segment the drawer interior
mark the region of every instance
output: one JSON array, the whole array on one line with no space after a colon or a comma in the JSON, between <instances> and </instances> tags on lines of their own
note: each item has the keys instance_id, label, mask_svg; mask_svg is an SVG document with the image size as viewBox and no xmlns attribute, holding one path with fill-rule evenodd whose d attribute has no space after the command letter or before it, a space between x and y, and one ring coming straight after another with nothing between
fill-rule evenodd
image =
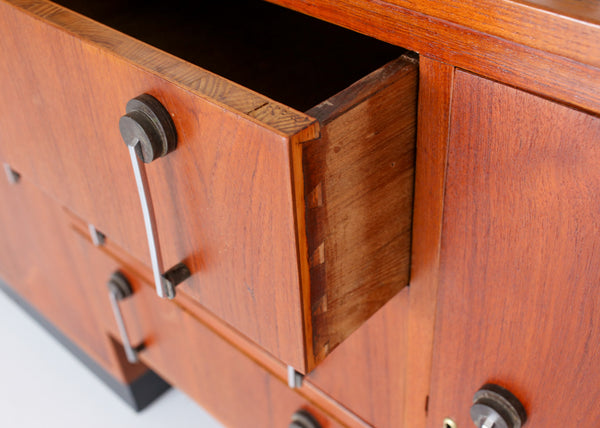
<instances>
[{"instance_id":1,"label":"drawer interior","mask_svg":"<svg viewBox=\"0 0 600 428\"><path fill-rule=\"evenodd\" d=\"M306 111L347 87L359 79L406 52L400 48L266 2L255 0L186 1L178 0L131 1L125 2L110 0L100 1L58 0L60 4L111 27L298 110Z\"/></svg>"}]
</instances>

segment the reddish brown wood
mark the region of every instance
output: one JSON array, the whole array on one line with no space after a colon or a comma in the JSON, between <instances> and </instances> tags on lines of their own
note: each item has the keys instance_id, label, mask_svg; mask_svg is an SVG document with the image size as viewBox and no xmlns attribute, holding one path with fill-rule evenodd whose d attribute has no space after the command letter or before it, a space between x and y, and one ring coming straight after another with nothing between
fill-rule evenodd
<instances>
[{"instance_id":1,"label":"reddish brown wood","mask_svg":"<svg viewBox=\"0 0 600 428\"><path fill-rule=\"evenodd\" d=\"M441 3L433 0L387 0L391 3L425 14L524 45L553 53L591 65L600 66L600 47L597 42L600 35L600 9L594 0L528 0L524 1L504 0L452 0Z\"/></svg>"},{"instance_id":2,"label":"reddish brown wood","mask_svg":"<svg viewBox=\"0 0 600 428\"><path fill-rule=\"evenodd\" d=\"M406 316L407 328L406 384L404 426L414 428L424 427L425 423L433 346L433 336L439 276L439 257L442 235L441 229L444 200L447 149L454 71L453 67L421 56L420 65L418 134L417 146L411 277L408 308Z\"/></svg>"},{"instance_id":3,"label":"reddish brown wood","mask_svg":"<svg viewBox=\"0 0 600 428\"><path fill-rule=\"evenodd\" d=\"M275 376L196 319L192 313L174 302L159 299L154 292L150 273L145 269L144 278L138 278L136 268L126 267L126 261L113 259L104 252L91 246L90 242L86 242L79 248L85 260L84 265L92 278L108 278L112 272L118 270L125 274L131 283L134 295L120 303L127 329L133 344L145 343L145 348L138 356L167 380L185 392L227 426L236 427L259 426L270 427L287 426L293 412L301 408L307 409L316 416L324 428L343 426L321 409L320 405L308 401L288 387L283 376ZM100 282L91 292L96 294L98 308L105 327L112 336L119 337L115 322L112 317L104 284ZM281 372L285 372L285 367L281 366Z\"/></svg>"},{"instance_id":4,"label":"reddish brown wood","mask_svg":"<svg viewBox=\"0 0 600 428\"><path fill-rule=\"evenodd\" d=\"M120 361L118 351L106 335L93 311L94 300L90 299L86 285L89 280L88 273L80 266L86 261L79 250L75 234L70 230L68 221L61 208L51 199L22 178L17 185L10 185L3 174L0 178L0 198L2 205L0 212L0 275L6 283L82 350L120 382L129 383L148 370L142 365L133 366Z\"/></svg>"},{"instance_id":5,"label":"reddish brown wood","mask_svg":"<svg viewBox=\"0 0 600 428\"><path fill-rule=\"evenodd\" d=\"M410 252L414 167L414 147L416 126L417 64L406 58L402 58L378 70L309 112L321 121L321 139L303 144L308 250L310 262L313 339L317 362L323 358L408 283Z\"/></svg>"},{"instance_id":6,"label":"reddish brown wood","mask_svg":"<svg viewBox=\"0 0 600 428\"><path fill-rule=\"evenodd\" d=\"M401 62L376 72L329 101L340 111L321 112L323 142L311 146L329 150L326 160L316 162L324 171L302 166L302 143L319 137L319 123L310 117L53 4L43 1L14 0L0 5L2 25L8 35L20 31L28 37L4 37L1 46L12 64L0 68L0 74L11 81L0 102L0 121L4 134L2 151L8 160L40 187L143 262L150 263L141 214L126 149L116 127L128 100L146 91L158 98L172 115L180 138L177 151L147 166L165 264L170 267L183 260L193 273L178 289L279 358L305 373L407 283L414 122L415 72L404 71ZM316 233L304 226L304 173L321 177L328 217L320 226L325 232L324 257L328 264L327 284L310 288L308 236ZM378 275L368 278L357 268L364 267ZM334 147L345 147L336 157L331 154ZM51 54L43 47L49 43L56 47ZM358 214L365 211L381 213L367 217Z\"/></svg>"},{"instance_id":7,"label":"reddish brown wood","mask_svg":"<svg viewBox=\"0 0 600 428\"><path fill-rule=\"evenodd\" d=\"M411 6L406 8L381 1L352 0L299 2L295 0L270 0L276 3L406 48L435 59L550 97L600 113L600 56L598 52L598 25L572 22L568 17L554 16L561 24L550 25L545 11L534 11L531 18L516 19L511 26L523 28L518 31L520 44L479 30L477 18L481 13L501 17L495 27L492 18L487 19L494 26L493 30L513 34L510 29L504 30L503 6L510 8L513 19L524 8L509 1L452 1L452 13L466 16L455 23L437 17L445 8L436 1L402 2ZM553 46L563 45L561 52L568 57L570 52L577 52L570 47L578 46L581 39L583 48L576 61L557 55ZM551 34L539 49L529 46L545 32ZM417 11L424 4L429 5L430 15ZM536 29L528 31L532 26Z\"/></svg>"},{"instance_id":8,"label":"reddish brown wood","mask_svg":"<svg viewBox=\"0 0 600 428\"><path fill-rule=\"evenodd\" d=\"M408 307L408 287L399 293L334 351L308 376L308 382L332 397L374 427L397 427L402 426L405 398L405 376L407 352L406 319Z\"/></svg>"},{"instance_id":9,"label":"reddish brown wood","mask_svg":"<svg viewBox=\"0 0 600 428\"><path fill-rule=\"evenodd\" d=\"M180 292L172 302L191 315L218 336L225 340L248 358L261 366L273 376L278 378L283 382L287 382L287 369L286 365L252 342L201 306L194 300ZM91 241L87 229L86 223L69 212L70 221L75 232L87 242L86 247L79 250L90 260L98 258L89 269L107 271L111 269L123 269L129 273L132 278L140 280L135 284L153 289L153 279L151 270L110 241L105 244L100 250L110 258L95 256L96 251L90 252ZM370 426L348 408L326 393L314 383L308 381L296 392L311 402L316 404L344 426L359 427L365 427ZM112 313L109 307L102 289L96 288L96 295L94 301L98 303L95 307L97 319L101 319L104 325L111 329L113 336L117 334ZM105 273L96 273L95 276L101 276ZM368 331L374 331L373 326ZM367 324L373 324L372 320Z\"/></svg>"},{"instance_id":10,"label":"reddish brown wood","mask_svg":"<svg viewBox=\"0 0 600 428\"><path fill-rule=\"evenodd\" d=\"M451 416L460 427L470 425L469 408L473 393L485 382L495 382L511 390L523 403L529 415L528 427L600 425L598 355L600 351L597 281L599 273L598 223L600 180L597 167L600 161L600 119L515 89L463 72L457 72L453 94L440 275L430 404L429 427L439 427L444 417Z\"/></svg>"},{"instance_id":11,"label":"reddish brown wood","mask_svg":"<svg viewBox=\"0 0 600 428\"><path fill-rule=\"evenodd\" d=\"M41 187L142 260L149 262L141 213L126 148L119 134L117 125L127 100L147 91L157 97L173 116L179 135L178 149L167 157L147 166L165 262L169 267L185 259L194 276L180 287L219 316L282 359L300 370L306 370L302 306L300 293L289 150L290 138L315 120L294 112L298 120L290 121L289 108L281 107L285 114L283 129L274 130L278 115L270 115L267 121L261 123L233 108L225 110L223 97L207 101L197 89L174 85L169 74L160 77L146 69L170 69L171 65L186 78L205 79L206 72L51 4L43 2L24 2L19 6L50 21L43 21L5 3L0 5L3 32L28 34L25 38L2 37L3 52L15 61L3 62L1 75L14 77L1 102L5 141L18 142L3 147L9 161ZM236 100L250 92L211 74L211 85L221 87ZM144 55L141 69L131 64L140 54ZM111 46L126 56L120 57L111 52ZM56 47L51 53L44 47L49 43ZM290 135L285 134L293 121L295 127ZM8 113L17 105L21 106L17 113ZM174 67L180 63L184 72ZM66 31L79 32L75 37ZM102 50L98 43L107 43Z\"/></svg>"}]
</instances>

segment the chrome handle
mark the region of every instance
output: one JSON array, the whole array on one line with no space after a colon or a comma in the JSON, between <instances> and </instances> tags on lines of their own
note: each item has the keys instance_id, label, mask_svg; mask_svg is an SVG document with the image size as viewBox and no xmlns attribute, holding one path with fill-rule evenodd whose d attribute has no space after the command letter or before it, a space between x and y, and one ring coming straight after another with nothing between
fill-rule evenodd
<instances>
[{"instance_id":1,"label":"chrome handle","mask_svg":"<svg viewBox=\"0 0 600 428\"><path fill-rule=\"evenodd\" d=\"M109 290L109 298L111 305L122 341L127 359L130 363L134 363L138 362L138 354L144 347L144 343L136 347L132 346L125 325L120 308L119 301L125 299L133 294L133 292L130 284L123 274L117 271L110 278L107 283L107 286Z\"/></svg>"},{"instance_id":2,"label":"chrome handle","mask_svg":"<svg viewBox=\"0 0 600 428\"><path fill-rule=\"evenodd\" d=\"M119 122L119 126L123 139L128 147L131 161L143 214L156 290L159 297L171 299L175 297L175 287L191 275L189 269L181 262L165 272L162 257L153 204L146 173L143 163L149 163L167 154L175 149L177 142L177 136L174 124L168 112L157 99L147 94L143 94L127 102L126 115L122 116Z\"/></svg>"},{"instance_id":3,"label":"chrome handle","mask_svg":"<svg viewBox=\"0 0 600 428\"><path fill-rule=\"evenodd\" d=\"M299 372L295 370L296 369L292 366L288 365L287 368L287 372L288 386L292 389L297 389L301 387L303 383L304 376Z\"/></svg>"}]
</instances>

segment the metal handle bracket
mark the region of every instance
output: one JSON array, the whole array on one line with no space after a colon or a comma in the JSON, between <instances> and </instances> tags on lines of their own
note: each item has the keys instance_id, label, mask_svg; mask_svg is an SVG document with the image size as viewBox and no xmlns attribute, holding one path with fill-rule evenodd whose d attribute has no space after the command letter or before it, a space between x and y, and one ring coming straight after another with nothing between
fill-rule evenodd
<instances>
[{"instance_id":1,"label":"metal handle bracket","mask_svg":"<svg viewBox=\"0 0 600 428\"><path fill-rule=\"evenodd\" d=\"M126 356L128 361L133 364L139 361L138 353L146 347L144 343L134 347L131 343L122 315L119 304L119 301L125 299L133 294L131 286L129 282L121 272L115 272L108 281L107 286L109 290L109 298L111 305L122 341Z\"/></svg>"},{"instance_id":2,"label":"metal handle bracket","mask_svg":"<svg viewBox=\"0 0 600 428\"><path fill-rule=\"evenodd\" d=\"M129 152L143 214L151 261L156 291L159 297L171 299L175 297L175 286L191 276L190 270L182 262L165 271L162 255L160 251L160 242L154 212L154 208L144 164L163 156L176 148L177 137L174 125L169 114L159 101L147 94L143 94L129 101L126 108L127 114L120 119L119 125L122 137L128 147Z\"/></svg>"}]
</instances>

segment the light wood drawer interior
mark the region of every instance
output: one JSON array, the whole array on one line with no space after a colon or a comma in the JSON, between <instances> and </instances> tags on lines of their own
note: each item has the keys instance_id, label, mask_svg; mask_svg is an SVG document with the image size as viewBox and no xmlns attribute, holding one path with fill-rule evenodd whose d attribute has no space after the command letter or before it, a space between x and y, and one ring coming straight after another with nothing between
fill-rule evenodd
<instances>
[{"instance_id":1,"label":"light wood drawer interior","mask_svg":"<svg viewBox=\"0 0 600 428\"><path fill-rule=\"evenodd\" d=\"M81 218L94 225L139 260L150 264L144 227L127 151L117 129L128 99L149 92L163 103L173 118L179 137L178 150L147 166L164 259L168 267L184 260L193 276L178 287L178 292L190 297L281 360L302 372L308 372L408 282L416 115L417 64L402 50L262 2L209 3L208 10L174 12L157 3L107 3L68 4L131 34L174 53L176 57L47 1L12 0L0 3L1 47L9 60L0 64L0 77L9 82L0 101L1 153L16 169ZM26 39L11 36L19 31L29 34Z\"/></svg>"}]
</instances>

